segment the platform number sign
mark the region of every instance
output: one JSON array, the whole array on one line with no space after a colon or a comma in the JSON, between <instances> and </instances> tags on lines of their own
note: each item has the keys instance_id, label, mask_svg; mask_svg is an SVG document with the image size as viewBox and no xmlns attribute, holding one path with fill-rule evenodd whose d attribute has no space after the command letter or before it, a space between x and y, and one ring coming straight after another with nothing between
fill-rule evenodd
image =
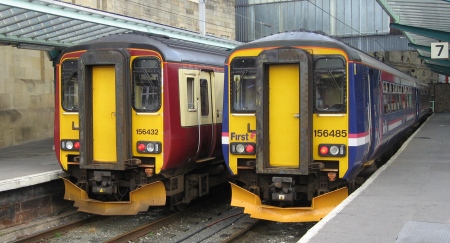
<instances>
[{"instance_id":1,"label":"platform number sign","mask_svg":"<svg viewBox=\"0 0 450 243\"><path fill-rule=\"evenodd\" d=\"M431 43L431 58L434 59L448 59L449 55L448 42L437 42L435 43Z\"/></svg>"}]
</instances>

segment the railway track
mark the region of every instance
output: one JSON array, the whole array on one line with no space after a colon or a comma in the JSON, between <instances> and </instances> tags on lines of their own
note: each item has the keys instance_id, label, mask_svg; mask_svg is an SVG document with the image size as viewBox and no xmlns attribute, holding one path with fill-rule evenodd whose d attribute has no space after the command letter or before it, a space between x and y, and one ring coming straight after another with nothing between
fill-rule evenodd
<instances>
[{"instance_id":1,"label":"railway track","mask_svg":"<svg viewBox=\"0 0 450 243\"><path fill-rule=\"evenodd\" d=\"M92 215L87 217L59 226L43 231L33 234L20 237L12 242L29 243L41 242L45 242L51 239L71 230L90 223L101 220L101 216Z\"/></svg>"},{"instance_id":2,"label":"railway track","mask_svg":"<svg viewBox=\"0 0 450 243\"><path fill-rule=\"evenodd\" d=\"M282 224L254 219L243 213L243 208L230 207L227 195L219 196L207 198L192 205L181 212L168 212L168 208L152 209L145 213L141 213L135 216L94 216L36 234L20 238L13 242L44 242L48 243L71 242L127 242L131 243L152 242L230 242L238 242L261 241L271 242L267 239L283 239L285 243L296 242L301 236L298 232L305 232L313 225L295 224Z\"/></svg>"}]
</instances>

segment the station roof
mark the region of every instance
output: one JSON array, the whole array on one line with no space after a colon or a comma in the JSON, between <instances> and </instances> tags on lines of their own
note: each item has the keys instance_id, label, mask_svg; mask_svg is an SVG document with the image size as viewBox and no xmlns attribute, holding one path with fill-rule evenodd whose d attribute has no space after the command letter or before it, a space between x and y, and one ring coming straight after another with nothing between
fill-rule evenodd
<instances>
[{"instance_id":1,"label":"station roof","mask_svg":"<svg viewBox=\"0 0 450 243\"><path fill-rule=\"evenodd\" d=\"M443 42L450 42L450 23L449 19L450 7L450 0L376 0L394 20L390 27L402 31L409 41L409 46L415 48L419 54L419 58L423 60L425 65L432 71L444 75L450 76L450 61L448 59L431 59L431 47L432 43Z\"/></svg>"},{"instance_id":2,"label":"station roof","mask_svg":"<svg viewBox=\"0 0 450 243\"><path fill-rule=\"evenodd\" d=\"M0 0L0 45L10 45L21 48L51 51L56 50L61 50L65 48L76 44L112 34L132 32L140 32L166 36L171 38L175 38L193 41L198 43L205 44L232 49L240 43L234 41L172 27L121 15L53 0Z\"/></svg>"},{"instance_id":3,"label":"station roof","mask_svg":"<svg viewBox=\"0 0 450 243\"><path fill-rule=\"evenodd\" d=\"M235 41L202 34L138 19L54 0L0 0L0 45L10 45L19 48L45 50L56 55L58 51L78 43L117 33L140 32L161 35L173 38L183 39L205 44L232 49L241 43ZM434 72L450 76L450 60L431 59L431 43L438 42L450 42L450 22L447 15L450 11L450 0L376 0L394 20L390 27L402 31L409 40L409 45L417 50L427 67Z\"/></svg>"}]
</instances>

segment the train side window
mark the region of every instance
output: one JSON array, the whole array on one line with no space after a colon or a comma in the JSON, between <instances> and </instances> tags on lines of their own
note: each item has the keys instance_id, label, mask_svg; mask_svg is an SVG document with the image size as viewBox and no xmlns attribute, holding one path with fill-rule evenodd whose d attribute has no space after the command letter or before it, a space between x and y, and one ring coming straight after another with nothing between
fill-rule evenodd
<instances>
[{"instance_id":1,"label":"train side window","mask_svg":"<svg viewBox=\"0 0 450 243\"><path fill-rule=\"evenodd\" d=\"M62 94L61 95L62 107L65 111L78 112L78 60L67 60L62 63L61 74L61 90Z\"/></svg>"},{"instance_id":2,"label":"train side window","mask_svg":"<svg viewBox=\"0 0 450 243\"><path fill-rule=\"evenodd\" d=\"M201 115L204 116L208 116L209 114L209 104L208 85L208 80L204 79L200 79L200 87L201 105Z\"/></svg>"},{"instance_id":3,"label":"train side window","mask_svg":"<svg viewBox=\"0 0 450 243\"><path fill-rule=\"evenodd\" d=\"M315 60L314 77L314 83L313 87L314 91L313 95L314 97L314 112L319 113L346 113L346 65L344 59L336 56L337 57L321 57Z\"/></svg>"},{"instance_id":4,"label":"train side window","mask_svg":"<svg viewBox=\"0 0 450 243\"><path fill-rule=\"evenodd\" d=\"M256 57L249 57L247 58L238 58L234 59L231 63L230 87L231 95L231 106L232 112L255 112L256 108L256 88L255 84L256 74Z\"/></svg>"},{"instance_id":5,"label":"train side window","mask_svg":"<svg viewBox=\"0 0 450 243\"><path fill-rule=\"evenodd\" d=\"M386 114L390 113L389 100L389 94L384 94L384 113Z\"/></svg>"},{"instance_id":6,"label":"train side window","mask_svg":"<svg viewBox=\"0 0 450 243\"><path fill-rule=\"evenodd\" d=\"M195 81L194 83L194 78L190 77L188 77L186 81L187 89L186 87L187 101L188 109L195 109L195 101L194 96L195 98L194 90L195 92L195 85L194 87Z\"/></svg>"},{"instance_id":7,"label":"train side window","mask_svg":"<svg viewBox=\"0 0 450 243\"><path fill-rule=\"evenodd\" d=\"M159 60L155 58L147 58L138 58L133 61L132 77L133 83L133 105L136 110L140 112L155 112L159 110L161 106L161 82L160 78L161 74Z\"/></svg>"}]
</instances>

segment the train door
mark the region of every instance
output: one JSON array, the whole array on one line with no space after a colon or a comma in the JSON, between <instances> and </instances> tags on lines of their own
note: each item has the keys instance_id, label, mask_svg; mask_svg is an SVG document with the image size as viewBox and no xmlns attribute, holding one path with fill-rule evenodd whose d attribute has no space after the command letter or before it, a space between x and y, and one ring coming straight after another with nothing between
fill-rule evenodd
<instances>
[{"instance_id":1,"label":"train door","mask_svg":"<svg viewBox=\"0 0 450 243\"><path fill-rule=\"evenodd\" d=\"M180 78L179 81L181 116L181 126L195 128L196 130L196 134L197 158L203 158L208 157L213 149L214 145L210 142L213 140L213 131L214 127L213 124L212 83L214 75L213 71L204 71L185 69L180 69L179 74Z\"/></svg>"},{"instance_id":2,"label":"train door","mask_svg":"<svg viewBox=\"0 0 450 243\"><path fill-rule=\"evenodd\" d=\"M130 129L131 125L131 109L130 88L127 84L130 78L129 59L129 54L124 51L89 51L82 55L80 59L79 67L81 75L79 87L80 115L80 169L96 169L98 168L116 170L124 170L132 158L130 141L131 135Z\"/></svg>"},{"instance_id":3,"label":"train door","mask_svg":"<svg viewBox=\"0 0 450 243\"><path fill-rule=\"evenodd\" d=\"M111 82L111 80L115 80L115 69L114 65L107 65L103 66L92 66L92 125L93 137L92 142L93 160L100 162L117 162L116 147L116 133L110 131L116 131L116 109L115 105L116 101L115 95L116 89L115 82Z\"/></svg>"},{"instance_id":4,"label":"train door","mask_svg":"<svg viewBox=\"0 0 450 243\"><path fill-rule=\"evenodd\" d=\"M368 83L368 89L370 90L368 94L368 99L370 104L369 107L369 123L370 140L369 144L371 145L369 149L369 157L373 155L373 153L377 150L380 139L380 133L381 133L380 129L381 109L382 109L381 105L383 101L382 99L381 86L379 71L373 69L369 69L369 74L367 75Z\"/></svg>"},{"instance_id":5,"label":"train door","mask_svg":"<svg viewBox=\"0 0 450 243\"><path fill-rule=\"evenodd\" d=\"M299 112L299 64L274 64L268 66L268 81L269 111L268 117L269 129L269 161L270 166L298 167L299 155L300 155L299 146L300 142L299 135L299 123L300 119Z\"/></svg>"},{"instance_id":6,"label":"train door","mask_svg":"<svg viewBox=\"0 0 450 243\"><path fill-rule=\"evenodd\" d=\"M281 167L293 174L306 174L311 157L311 135L307 133L311 132L312 109L311 84L311 57L306 51L298 49L276 49L262 52L258 57L257 63L256 88L257 86L256 101L257 137L257 154L256 158L257 172L262 173L276 173Z\"/></svg>"},{"instance_id":7,"label":"train door","mask_svg":"<svg viewBox=\"0 0 450 243\"><path fill-rule=\"evenodd\" d=\"M200 92L200 113L201 121L200 128L199 141L202 153L199 156L199 158L209 157L211 155L214 145L213 143L214 139L214 132L213 111L213 105L212 103L213 99L212 86L213 76L213 72L205 71L201 70L199 78Z\"/></svg>"},{"instance_id":8,"label":"train door","mask_svg":"<svg viewBox=\"0 0 450 243\"><path fill-rule=\"evenodd\" d=\"M364 68L363 75L362 89L364 93L362 97L365 105L364 108L364 130L368 132L368 143L365 152L365 156L369 155L372 143L373 134L372 134L374 130L372 128L372 118L373 104L372 102L373 94L374 93L370 92L371 88L371 79L370 72L368 68Z\"/></svg>"}]
</instances>

